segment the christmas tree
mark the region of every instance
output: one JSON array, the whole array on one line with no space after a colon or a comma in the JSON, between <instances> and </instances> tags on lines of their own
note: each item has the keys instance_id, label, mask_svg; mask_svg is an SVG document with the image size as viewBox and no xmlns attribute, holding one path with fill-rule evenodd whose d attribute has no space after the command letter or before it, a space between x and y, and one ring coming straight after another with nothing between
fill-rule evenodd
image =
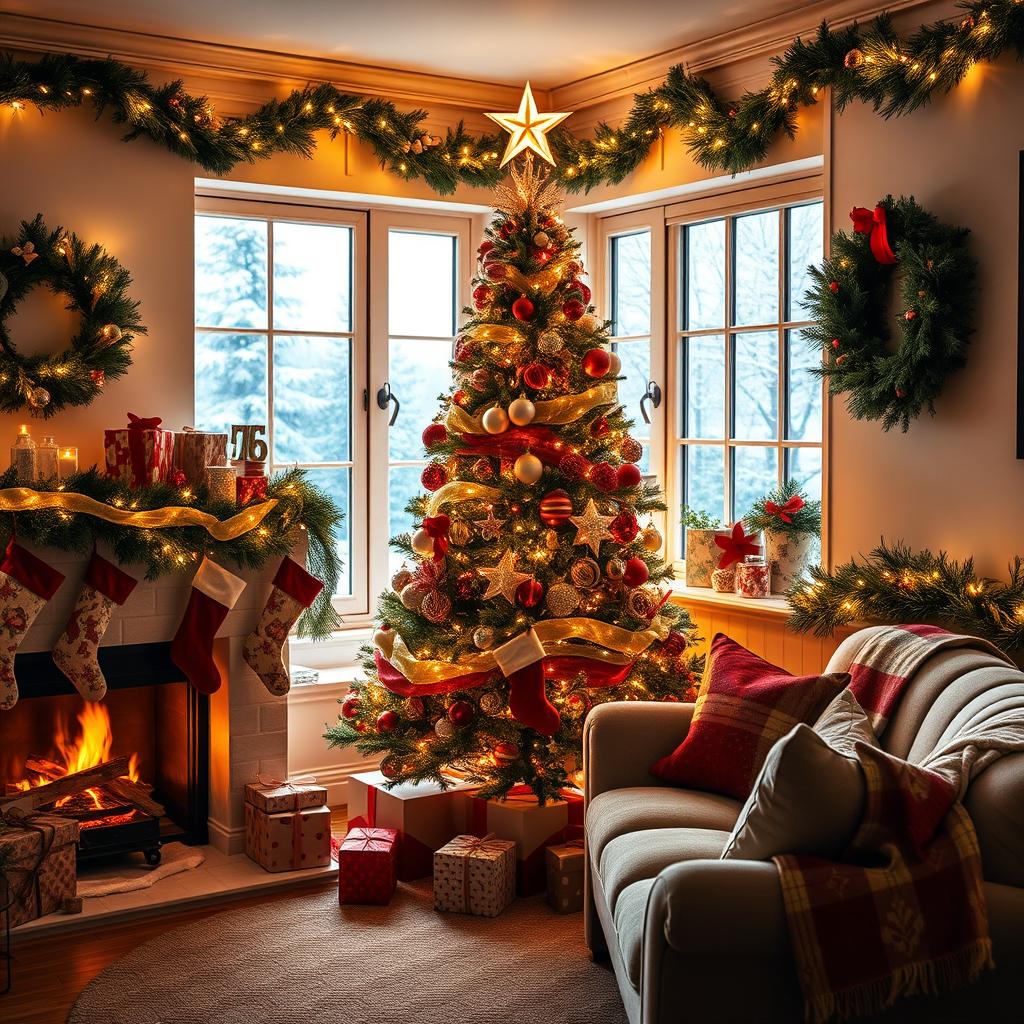
<instances>
[{"instance_id":1,"label":"christmas tree","mask_svg":"<svg viewBox=\"0 0 1024 1024\"><path fill-rule=\"evenodd\" d=\"M642 517L664 508L657 485L644 481L637 463L643 453L617 400L618 358L608 347L608 326L594 318L576 240L557 212L558 191L527 158L496 191L496 214L481 245L470 316L453 348L454 387L422 438L432 460L421 475L426 493L408 506L420 529L392 540L415 567L400 570L379 602L380 626L364 659L367 681L354 685L327 737L332 745L355 744L363 755L383 755L381 770L390 781L440 780L446 768L482 784L484 796L500 796L523 781L544 801L580 775L583 719L592 705L611 700L691 700L698 660L691 652L694 630L684 611L668 602L668 569L658 553L663 540L652 522L641 528Z\"/></svg>"}]
</instances>

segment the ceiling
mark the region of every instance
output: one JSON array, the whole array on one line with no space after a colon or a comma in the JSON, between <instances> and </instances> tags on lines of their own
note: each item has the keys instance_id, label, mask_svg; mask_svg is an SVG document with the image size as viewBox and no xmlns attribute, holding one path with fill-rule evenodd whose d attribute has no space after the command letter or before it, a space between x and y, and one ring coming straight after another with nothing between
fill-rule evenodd
<instances>
[{"instance_id":1,"label":"ceiling","mask_svg":"<svg viewBox=\"0 0 1024 1024\"><path fill-rule=\"evenodd\" d=\"M556 3L546 0L363 0L92 0L85 6L81 0L3 0L6 12L202 41L420 71L514 85L530 79L537 88L553 87L807 6L795 0L599 0Z\"/></svg>"}]
</instances>

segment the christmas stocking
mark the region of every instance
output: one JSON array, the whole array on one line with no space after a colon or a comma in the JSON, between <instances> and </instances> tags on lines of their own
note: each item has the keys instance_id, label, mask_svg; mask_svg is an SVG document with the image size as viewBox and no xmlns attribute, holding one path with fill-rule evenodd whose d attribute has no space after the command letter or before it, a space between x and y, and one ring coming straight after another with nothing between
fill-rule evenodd
<instances>
[{"instance_id":1,"label":"christmas stocking","mask_svg":"<svg viewBox=\"0 0 1024 1024\"><path fill-rule=\"evenodd\" d=\"M293 625L302 611L310 606L322 589L324 584L287 556L282 562L273 582L273 590L263 610L257 628L246 638L243 648L243 657L271 693L278 696L286 694L290 687L290 679L283 662L283 646Z\"/></svg>"},{"instance_id":2,"label":"christmas stocking","mask_svg":"<svg viewBox=\"0 0 1024 1024\"><path fill-rule=\"evenodd\" d=\"M55 593L63 581L64 576L19 545L12 538L0 563L0 710L10 710L18 701L18 688L14 672L14 660L16 652L29 628L39 612Z\"/></svg>"},{"instance_id":3,"label":"christmas stocking","mask_svg":"<svg viewBox=\"0 0 1024 1024\"><path fill-rule=\"evenodd\" d=\"M87 701L100 701L108 688L97 659L99 645L108 627L114 607L124 603L137 585L137 580L94 551L89 564L74 608L63 633L52 651L53 661Z\"/></svg>"},{"instance_id":4,"label":"christmas stocking","mask_svg":"<svg viewBox=\"0 0 1024 1024\"><path fill-rule=\"evenodd\" d=\"M170 654L173 661L185 674L194 687L202 693L211 694L217 691L221 684L221 678L213 657L213 643L217 631L245 588L245 582L205 557L192 581L192 591L181 624L172 642Z\"/></svg>"}]
</instances>

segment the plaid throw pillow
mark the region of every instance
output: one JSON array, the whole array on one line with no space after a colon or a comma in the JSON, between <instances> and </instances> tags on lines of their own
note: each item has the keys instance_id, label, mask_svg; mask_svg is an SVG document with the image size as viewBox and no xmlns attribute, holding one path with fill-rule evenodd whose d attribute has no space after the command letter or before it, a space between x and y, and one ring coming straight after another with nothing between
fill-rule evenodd
<instances>
[{"instance_id":1,"label":"plaid throw pillow","mask_svg":"<svg viewBox=\"0 0 1024 1024\"><path fill-rule=\"evenodd\" d=\"M657 778L690 788L721 793L745 801L771 747L797 724L815 722L832 699L850 683L847 673L796 677L762 659L721 633L714 635L688 734L675 751L652 764L650 771Z\"/></svg>"}]
</instances>

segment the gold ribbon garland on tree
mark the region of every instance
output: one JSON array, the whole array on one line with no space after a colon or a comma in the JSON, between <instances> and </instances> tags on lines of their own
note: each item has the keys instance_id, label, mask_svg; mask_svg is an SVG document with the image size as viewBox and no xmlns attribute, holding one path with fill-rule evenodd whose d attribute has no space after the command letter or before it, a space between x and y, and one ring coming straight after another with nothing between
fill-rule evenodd
<instances>
[{"instance_id":1,"label":"gold ribbon garland on tree","mask_svg":"<svg viewBox=\"0 0 1024 1024\"><path fill-rule=\"evenodd\" d=\"M537 425L563 425L576 421L597 407L614 404L617 396L617 386L615 382L605 382L580 393L534 403L536 411L531 423ZM482 435L487 433L481 423L485 410L475 417L452 403L445 418L445 426L450 432Z\"/></svg>"}]
</instances>

